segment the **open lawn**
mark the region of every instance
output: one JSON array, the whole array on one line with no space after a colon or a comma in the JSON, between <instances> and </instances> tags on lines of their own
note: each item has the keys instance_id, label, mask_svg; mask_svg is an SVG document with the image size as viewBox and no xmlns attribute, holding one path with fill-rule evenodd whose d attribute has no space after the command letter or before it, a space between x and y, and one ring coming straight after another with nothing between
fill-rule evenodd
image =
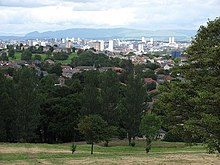
<instances>
[{"instance_id":1,"label":"open lawn","mask_svg":"<svg viewBox=\"0 0 220 165\"><path fill-rule=\"evenodd\" d=\"M216 154L207 154L205 148L201 145L191 146L187 146L183 143L154 142L152 149L150 153L146 154L144 148L144 142L138 140L135 147L126 146L128 141L113 140L115 141L110 142L110 147L103 147L102 143L94 146L94 153L92 156L90 153L90 145L82 142L77 144L76 152L72 155L70 149L71 144L44 144L10 143L0 143L0 164L43 164L47 165L52 164L72 164L76 165L83 164L93 164L97 165L108 164L119 164L132 165L130 164L138 165L142 164L157 165L189 165L187 164L196 165L202 165L200 164L209 165L216 165L220 164L220 156Z\"/></svg>"},{"instance_id":2,"label":"open lawn","mask_svg":"<svg viewBox=\"0 0 220 165\"><path fill-rule=\"evenodd\" d=\"M75 53L71 53L67 59L65 60L55 60L56 63L69 64L72 62L72 58L75 57L77 57L77 54ZM19 52L16 52L15 54L15 58L11 59L13 58L8 58L11 60L16 61L20 61L21 59L21 54L23 53ZM39 54L41 57L43 62L47 57L48 56L44 53L43 54ZM33 54L32 56L32 60L35 58L33 57L37 54Z\"/></svg>"},{"instance_id":3,"label":"open lawn","mask_svg":"<svg viewBox=\"0 0 220 165\"><path fill-rule=\"evenodd\" d=\"M55 62L65 64L70 64L72 61L73 57L77 57L78 55L75 53L71 53L66 60L55 60Z\"/></svg>"}]
</instances>

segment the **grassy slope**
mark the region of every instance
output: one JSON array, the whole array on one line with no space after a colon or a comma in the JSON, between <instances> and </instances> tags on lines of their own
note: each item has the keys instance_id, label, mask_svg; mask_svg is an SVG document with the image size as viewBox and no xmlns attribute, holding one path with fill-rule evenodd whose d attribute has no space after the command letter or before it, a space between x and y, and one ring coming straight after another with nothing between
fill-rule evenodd
<instances>
[{"instance_id":1,"label":"grassy slope","mask_svg":"<svg viewBox=\"0 0 220 165\"><path fill-rule=\"evenodd\" d=\"M40 162L46 164L100 164L141 164L144 162L148 162L153 165L156 159L160 165L163 161L174 162L177 164L182 161L184 165L184 163L198 163L201 161L209 163L210 159L217 163L218 163L219 158L214 157L216 156L206 154L204 146L200 145L190 147L185 145L184 143L176 143L158 142L154 142L152 149L149 154L146 154L144 150L144 141L137 141L137 147L124 146L127 144L127 141L114 141L110 143L110 147L103 147L102 143L94 146L94 153L92 156L90 153L90 145L83 143L78 143L76 151L72 156L70 149L71 144L27 144L15 143L17 144L9 143L0 143L0 164L35 164Z\"/></svg>"},{"instance_id":2,"label":"grassy slope","mask_svg":"<svg viewBox=\"0 0 220 165\"><path fill-rule=\"evenodd\" d=\"M57 63L67 64L71 63L72 58L77 56L77 54L75 53L71 53L69 57L65 60L56 60ZM10 58L10 60L19 61L21 60L21 54L23 53L17 52L15 54L15 58L13 59ZM44 53L42 54L40 54L42 58L42 62L43 61L47 58L47 55ZM32 56L32 60L34 58L35 54L33 54Z\"/></svg>"},{"instance_id":3,"label":"grassy slope","mask_svg":"<svg viewBox=\"0 0 220 165\"><path fill-rule=\"evenodd\" d=\"M56 60L57 63L68 64L70 64L73 57L77 57L77 54L75 53L71 53L69 57L65 60Z\"/></svg>"}]
</instances>

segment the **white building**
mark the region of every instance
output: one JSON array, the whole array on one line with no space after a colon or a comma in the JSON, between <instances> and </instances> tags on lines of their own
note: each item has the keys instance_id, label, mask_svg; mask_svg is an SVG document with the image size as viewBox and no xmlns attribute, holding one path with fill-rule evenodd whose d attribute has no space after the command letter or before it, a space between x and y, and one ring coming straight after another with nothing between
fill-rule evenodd
<instances>
[{"instance_id":1,"label":"white building","mask_svg":"<svg viewBox=\"0 0 220 165\"><path fill-rule=\"evenodd\" d=\"M174 44L175 42L175 37L169 37L169 44Z\"/></svg>"},{"instance_id":2,"label":"white building","mask_svg":"<svg viewBox=\"0 0 220 165\"><path fill-rule=\"evenodd\" d=\"M113 40L109 40L109 46L108 50L111 51L113 51Z\"/></svg>"},{"instance_id":3,"label":"white building","mask_svg":"<svg viewBox=\"0 0 220 165\"><path fill-rule=\"evenodd\" d=\"M40 45L45 47L46 46L46 42L45 41L41 41L40 44Z\"/></svg>"},{"instance_id":4,"label":"white building","mask_svg":"<svg viewBox=\"0 0 220 165\"><path fill-rule=\"evenodd\" d=\"M172 37L172 43L175 43L175 37Z\"/></svg>"},{"instance_id":5,"label":"white building","mask_svg":"<svg viewBox=\"0 0 220 165\"><path fill-rule=\"evenodd\" d=\"M172 42L172 38L170 36L169 38L169 44L173 43Z\"/></svg>"},{"instance_id":6,"label":"white building","mask_svg":"<svg viewBox=\"0 0 220 165\"><path fill-rule=\"evenodd\" d=\"M72 41L71 40L67 40L66 44L66 48L71 48L72 46Z\"/></svg>"},{"instance_id":7,"label":"white building","mask_svg":"<svg viewBox=\"0 0 220 165\"><path fill-rule=\"evenodd\" d=\"M134 49L134 45L133 44L129 44L129 49L133 50Z\"/></svg>"},{"instance_id":8,"label":"white building","mask_svg":"<svg viewBox=\"0 0 220 165\"><path fill-rule=\"evenodd\" d=\"M28 40L28 46L33 46L33 40Z\"/></svg>"},{"instance_id":9,"label":"white building","mask_svg":"<svg viewBox=\"0 0 220 165\"><path fill-rule=\"evenodd\" d=\"M145 37L142 37L142 43L146 43Z\"/></svg>"},{"instance_id":10,"label":"white building","mask_svg":"<svg viewBox=\"0 0 220 165\"><path fill-rule=\"evenodd\" d=\"M153 44L154 40L153 42L153 38L150 38L150 44Z\"/></svg>"},{"instance_id":11,"label":"white building","mask_svg":"<svg viewBox=\"0 0 220 165\"><path fill-rule=\"evenodd\" d=\"M102 39L100 42L100 51L103 51L104 49L104 41Z\"/></svg>"},{"instance_id":12,"label":"white building","mask_svg":"<svg viewBox=\"0 0 220 165\"><path fill-rule=\"evenodd\" d=\"M144 51L143 44L138 44L138 51L143 52Z\"/></svg>"}]
</instances>

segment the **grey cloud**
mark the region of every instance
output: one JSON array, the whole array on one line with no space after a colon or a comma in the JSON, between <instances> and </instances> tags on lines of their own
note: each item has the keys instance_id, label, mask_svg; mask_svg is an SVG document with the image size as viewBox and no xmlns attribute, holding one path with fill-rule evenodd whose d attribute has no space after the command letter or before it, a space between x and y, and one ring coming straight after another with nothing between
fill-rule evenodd
<instances>
[{"instance_id":1,"label":"grey cloud","mask_svg":"<svg viewBox=\"0 0 220 165\"><path fill-rule=\"evenodd\" d=\"M6 0L0 0L0 6L3 7L23 7L30 8L34 7L47 6L47 4L46 3L42 3L42 1L39 1L35 0L37 1L23 0L10 0L4 1Z\"/></svg>"},{"instance_id":2,"label":"grey cloud","mask_svg":"<svg viewBox=\"0 0 220 165\"><path fill-rule=\"evenodd\" d=\"M63 29L71 27L92 27L96 28L109 26L100 21L91 21L90 15L88 14L88 21L85 13L93 13L89 11L98 12L104 10L121 9L126 8L134 10L134 22L127 25L123 25L122 27L149 29L173 29L177 28L188 29L198 29L201 24L205 24L209 17L212 21L215 17L220 16L219 7L220 9L220 0L211 0L202 2L202 4L200 0L184 0L186 1L178 0L130 0L0 0L0 17L2 18L0 21L1 25L0 30L6 32L13 28L13 30L18 31L18 32L26 28L31 31L34 30L46 30ZM55 19L52 21L45 20L44 17L36 18L37 13L32 17L33 9L27 9L35 7L39 9L40 14L42 10L40 7L44 7L45 11L48 9L43 6L53 6L68 7L72 8L72 13L84 13L83 19L72 18L72 20L66 19ZM12 7L21 7L26 8L21 10L19 8L17 13L12 13ZM53 14L52 12L45 15ZM21 24L17 27L16 24ZM111 17L111 14L108 16Z\"/></svg>"}]
</instances>

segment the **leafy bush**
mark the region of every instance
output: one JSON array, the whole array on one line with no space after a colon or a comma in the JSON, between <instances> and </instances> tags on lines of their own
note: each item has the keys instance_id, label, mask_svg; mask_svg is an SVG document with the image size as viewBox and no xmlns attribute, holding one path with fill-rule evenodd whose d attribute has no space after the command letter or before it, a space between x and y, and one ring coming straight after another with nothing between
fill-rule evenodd
<instances>
[{"instance_id":1,"label":"leafy bush","mask_svg":"<svg viewBox=\"0 0 220 165\"><path fill-rule=\"evenodd\" d=\"M136 143L134 142L136 141L133 141L129 144L133 147L134 147Z\"/></svg>"},{"instance_id":2,"label":"leafy bush","mask_svg":"<svg viewBox=\"0 0 220 165\"><path fill-rule=\"evenodd\" d=\"M73 143L71 147L72 155L76 150L77 145Z\"/></svg>"},{"instance_id":3,"label":"leafy bush","mask_svg":"<svg viewBox=\"0 0 220 165\"><path fill-rule=\"evenodd\" d=\"M163 141L172 142L182 142L183 140L180 134L176 133L172 131L168 131L164 137Z\"/></svg>"}]
</instances>

